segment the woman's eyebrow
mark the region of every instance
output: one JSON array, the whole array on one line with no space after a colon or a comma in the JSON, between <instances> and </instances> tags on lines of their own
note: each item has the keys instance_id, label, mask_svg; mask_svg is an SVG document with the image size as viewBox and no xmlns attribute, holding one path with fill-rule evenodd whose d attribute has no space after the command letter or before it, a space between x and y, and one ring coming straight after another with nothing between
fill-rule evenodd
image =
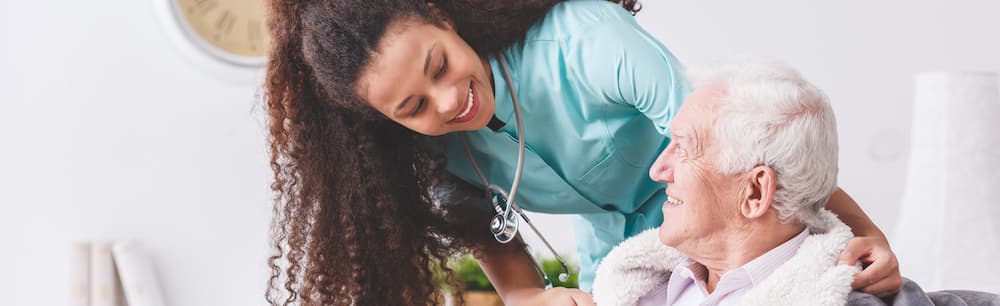
<instances>
[{"instance_id":1,"label":"woman's eyebrow","mask_svg":"<svg viewBox=\"0 0 1000 306\"><path fill-rule=\"evenodd\" d=\"M429 64L431 60L431 55L433 51L436 48L437 44L436 42L428 51L425 58L423 69L424 74L426 75L428 71Z\"/></svg>"},{"instance_id":2,"label":"woman's eyebrow","mask_svg":"<svg viewBox=\"0 0 1000 306\"><path fill-rule=\"evenodd\" d=\"M393 113L395 115L400 111L405 108L405 107L409 102L412 97L413 96L407 96L404 100L399 103L394 110Z\"/></svg>"},{"instance_id":3,"label":"woman's eyebrow","mask_svg":"<svg viewBox=\"0 0 1000 306\"><path fill-rule=\"evenodd\" d=\"M425 76L428 72L429 65L431 60L431 56L433 52L437 45L436 41L428 50L424 61L423 72ZM400 103L398 103L393 112L395 114L406 107L412 97L413 96L409 96L403 99Z\"/></svg>"}]
</instances>

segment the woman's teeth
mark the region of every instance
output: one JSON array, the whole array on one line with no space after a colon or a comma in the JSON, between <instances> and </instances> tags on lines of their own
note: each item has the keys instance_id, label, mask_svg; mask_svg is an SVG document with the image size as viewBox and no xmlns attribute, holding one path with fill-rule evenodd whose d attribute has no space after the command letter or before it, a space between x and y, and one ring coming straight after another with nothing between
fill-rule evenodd
<instances>
[{"instance_id":1,"label":"woman's teeth","mask_svg":"<svg viewBox=\"0 0 1000 306\"><path fill-rule=\"evenodd\" d=\"M457 116L455 117L456 121L457 119L461 119L468 115L472 108L474 102L473 91L471 86L470 86L467 97L467 102L465 110Z\"/></svg>"},{"instance_id":2,"label":"woman's teeth","mask_svg":"<svg viewBox=\"0 0 1000 306\"><path fill-rule=\"evenodd\" d=\"M476 95L476 90L471 81L470 82L467 93L466 100L464 105L456 105L464 108L452 119L447 123L454 124L460 124L468 122L476 118L479 111L479 101Z\"/></svg>"},{"instance_id":3,"label":"woman's teeth","mask_svg":"<svg viewBox=\"0 0 1000 306\"><path fill-rule=\"evenodd\" d=\"M669 205L674 206L678 206L683 204L683 201L675 198L668 195L666 203Z\"/></svg>"}]
</instances>

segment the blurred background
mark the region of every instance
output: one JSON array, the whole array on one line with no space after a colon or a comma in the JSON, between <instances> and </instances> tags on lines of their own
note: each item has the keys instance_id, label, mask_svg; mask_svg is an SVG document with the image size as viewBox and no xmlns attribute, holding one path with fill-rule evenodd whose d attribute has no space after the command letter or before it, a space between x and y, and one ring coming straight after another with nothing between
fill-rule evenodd
<instances>
[{"instance_id":1,"label":"blurred background","mask_svg":"<svg viewBox=\"0 0 1000 306\"><path fill-rule=\"evenodd\" d=\"M172 305L264 305L271 201L269 190L270 177L262 107L258 97L263 71L239 56L221 60L190 41L183 24L167 8L193 1L176 0L0 1L0 222L0 263L4 264L0 290L4 305L64 305L69 298L69 251L72 241L134 239L148 252L168 303ZM914 97L914 74L929 71L1000 71L1000 2L973 0L938 1L910 0L816 2L785 0L740 1L684 0L676 1L645 1L637 20L689 66L732 54L764 54L784 59L829 93L838 118L841 146L840 185L859 202L876 224L892 237L904 191ZM564 216L535 215L533 219L561 253L574 257L571 226Z\"/></svg>"}]
</instances>

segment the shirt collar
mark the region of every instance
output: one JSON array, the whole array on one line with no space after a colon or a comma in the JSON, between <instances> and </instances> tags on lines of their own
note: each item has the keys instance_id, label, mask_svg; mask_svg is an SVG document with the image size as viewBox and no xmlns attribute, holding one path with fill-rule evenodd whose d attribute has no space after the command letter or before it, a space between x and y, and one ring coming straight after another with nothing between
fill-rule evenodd
<instances>
[{"instance_id":1,"label":"shirt collar","mask_svg":"<svg viewBox=\"0 0 1000 306\"><path fill-rule=\"evenodd\" d=\"M711 295L725 295L743 288L757 286L777 268L792 258L809 234L809 230L805 229L797 235L775 248L737 268L726 272L721 278L719 283ZM695 286L704 294L708 296L706 283L708 272L705 266L688 258L677 265L672 271L667 284L667 295L668 305L676 301L688 287Z\"/></svg>"},{"instance_id":2,"label":"shirt collar","mask_svg":"<svg viewBox=\"0 0 1000 306\"><path fill-rule=\"evenodd\" d=\"M507 52L496 53L488 56L489 65L492 73L494 96L495 105L494 114L496 118L506 123L514 123L516 119L513 108L512 95L516 94L509 91L507 86L508 81L504 75L497 55L504 56L510 69L509 71L511 76L515 92L519 89L516 81L517 77L517 73L516 64L511 56L507 56ZM507 124L501 130L508 132L509 134L516 135L516 129L513 124ZM519 95L520 98L525 95Z\"/></svg>"},{"instance_id":3,"label":"shirt collar","mask_svg":"<svg viewBox=\"0 0 1000 306\"><path fill-rule=\"evenodd\" d=\"M794 256L801 245L810 233L808 229L805 229L794 237L775 248L760 256L752 260L739 268L745 270L749 276L754 286L758 285L780 266Z\"/></svg>"}]
</instances>

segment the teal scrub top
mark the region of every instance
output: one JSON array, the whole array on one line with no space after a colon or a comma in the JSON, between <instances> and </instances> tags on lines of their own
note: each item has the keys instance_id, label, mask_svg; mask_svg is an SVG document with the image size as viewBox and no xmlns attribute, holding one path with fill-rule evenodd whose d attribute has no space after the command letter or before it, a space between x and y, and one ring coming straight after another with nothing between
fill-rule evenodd
<instances>
[{"instance_id":1,"label":"teal scrub top","mask_svg":"<svg viewBox=\"0 0 1000 306\"><path fill-rule=\"evenodd\" d=\"M578 247L581 289L589 291L597 264L619 242L644 230L658 226L662 221L661 205L665 201L664 184L651 181L647 170L669 142L668 125L690 90L682 75L682 68L677 59L660 43L638 25L634 17L618 5L605 1L570 1L558 4L537 24L530 29L524 40L489 58L495 84L496 117L508 124L496 132L488 128L466 133L476 162L491 183L508 189L513 180L517 159L518 137L511 95L496 56L503 56L510 69L512 83L520 103L527 146L524 170L516 201L524 210L554 214L574 214L573 225ZM483 184L472 168L458 133L443 136L447 158L447 170L468 182L482 188Z\"/></svg>"}]
</instances>

